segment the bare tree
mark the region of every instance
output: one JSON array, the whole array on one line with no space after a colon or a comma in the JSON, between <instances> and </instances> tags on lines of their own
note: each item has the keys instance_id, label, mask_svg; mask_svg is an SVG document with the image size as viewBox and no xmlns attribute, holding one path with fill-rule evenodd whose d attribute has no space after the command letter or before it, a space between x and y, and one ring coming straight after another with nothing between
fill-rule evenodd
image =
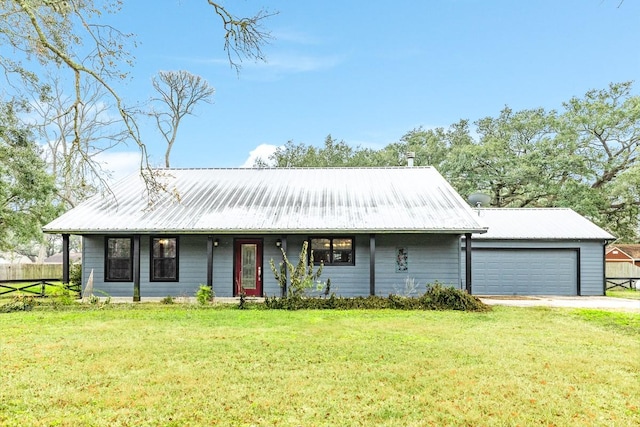
<instances>
[{"instance_id":1,"label":"bare tree","mask_svg":"<svg viewBox=\"0 0 640 427\"><path fill-rule=\"evenodd\" d=\"M18 93L34 93L45 99L51 87L41 79L41 73L67 74L73 88L73 95L64 115L68 116L73 131L70 146L72 150L83 151L81 129L83 109L88 100L84 96L82 88L86 83L94 83L101 87L109 98L127 134L127 138L138 146L141 154L140 169L151 195L165 187L156 179L149 164L146 147L141 138L133 108L127 105L116 88L117 82L128 78L128 73L122 66L129 67L132 63L131 48L132 36L99 21L104 13L118 13L121 3L104 0L0 0L0 46L7 46L9 54L0 53L0 69L8 83L4 90L11 89ZM238 71L243 59L263 60L262 46L269 41L270 35L261 28L262 22L274 14L261 10L251 18L237 17L218 1L206 0L222 24L224 36L224 49L227 53L230 65Z\"/></svg>"},{"instance_id":2,"label":"bare tree","mask_svg":"<svg viewBox=\"0 0 640 427\"><path fill-rule=\"evenodd\" d=\"M161 109L152 111L151 115L155 118L157 126L167 144L165 155L165 167L170 168L170 154L176 140L178 129L182 119L187 115L192 115L196 105L201 102L211 103L215 91L213 87L209 86L208 82L200 76L195 75L183 70L178 71L160 71L157 76L152 79L152 84L159 96L152 99L152 102L161 104Z\"/></svg>"},{"instance_id":3,"label":"bare tree","mask_svg":"<svg viewBox=\"0 0 640 427\"><path fill-rule=\"evenodd\" d=\"M74 100L64 93L63 85L54 77L47 100L32 100L31 104L33 109L39 116L37 127L41 139L47 142L46 158L56 181L58 200L66 208L70 208L100 190L109 189L106 180L110 174L97 159L99 154L123 142L127 137L127 132L121 125L121 121L113 115L104 90L94 82L85 84L81 89L84 101L79 111L78 122L74 123L73 118L65 113ZM74 129L77 125L79 129L80 142L76 141Z\"/></svg>"}]
</instances>

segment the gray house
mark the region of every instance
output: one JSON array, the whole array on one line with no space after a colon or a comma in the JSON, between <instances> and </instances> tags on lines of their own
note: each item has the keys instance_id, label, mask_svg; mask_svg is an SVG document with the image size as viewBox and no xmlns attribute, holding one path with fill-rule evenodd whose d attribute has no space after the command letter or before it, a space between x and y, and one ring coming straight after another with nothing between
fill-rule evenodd
<instances>
[{"instance_id":1,"label":"gray house","mask_svg":"<svg viewBox=\"0 0 640 427\"><path fill-rule=\"evenodd\" d=\"M550 208L486 209L477 210L478 219L489 228L486 234L474 236L472 246L472 292L477 295L605 295L605 248L607 243L615 237L572 210L564 208Z\"/></svg>"},{"instance_id":2,"label":"gray house","mask_svg":"<svg viewBox=\"0 0 640 427\"><path fill-rule=\"evenodd\" d=\"M44 226L44 232L62 234L68 251L69 234L83 236L83 283L93 271L94 288L113 296L126 296L138 300L145 297L193 295L202 283L211 286L217 296L235 296L241 288L250 296L278 295L282 292L269 267L269 260L281 261L281 247L291 259L296 259L305 240L313 251L311 262L324 265L322 280L330 278L333 291L342 296L387 295L403 288L407 278L423 285L434 281L459 287L471 284L471 246L460 252L461 236L471 243L472 234L487 232L476 213L432 167L402 167L398 168L297 168L275 169L170 169L158 171L167 190L150 204L144 183L137 174L112 186L113 196L97 195Z\"/></svg>"}]
</instances>

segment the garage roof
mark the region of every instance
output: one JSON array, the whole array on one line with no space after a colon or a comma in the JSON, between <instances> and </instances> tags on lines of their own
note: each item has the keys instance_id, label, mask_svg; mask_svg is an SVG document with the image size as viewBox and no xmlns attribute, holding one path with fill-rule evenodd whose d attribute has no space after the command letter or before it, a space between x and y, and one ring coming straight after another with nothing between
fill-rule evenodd
<instances>
[{"instance_id":1,"label":"garage roof","mask_svg":"<svg viewBox=\"0 0 640 427\"><path fill-rule=\"evenodd\" d=\"M111 187L114 196L96 195L45 226L44 231L49 233L98 234L171 232L180 233L294 233L343 232L382 233L401 232L440 233L481 233L487 230L478 222L478 216L436 170L430 167L399 167L395 168L275 168L253 169L160 169L161 180L169 191L160 195L158 200L150 209L144 183L137 173Z\"/></svg>"},{"instance_id":2,"label":"garage roof","mask_svg":"<svg viewBox=\"0 0 640 427\"><path fill-rule=\"evenodd\" d=\"M486 234L472 237L476 239L535 239L564 240L568 239L577 240L613 240L615 237L576 212L568 208L482 208L476 211L480 221L489 228Z\"/></svg>"}]
</instances>

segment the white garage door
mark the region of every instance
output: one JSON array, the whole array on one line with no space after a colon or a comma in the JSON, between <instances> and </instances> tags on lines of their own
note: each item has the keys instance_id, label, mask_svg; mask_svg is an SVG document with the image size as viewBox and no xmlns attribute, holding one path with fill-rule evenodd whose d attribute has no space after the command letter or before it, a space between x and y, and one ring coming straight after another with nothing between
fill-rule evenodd
<instances>
[{"instance_id":1,"label":"white garage door","mask_svg":"<svg viewBox=\"0 0 640 427\"><path fill-rule=\"evenodd\" d=\"M578 295L578 254L577 250L557 249L532 250L524 249L474 249L472 256L472 293L476 295Z\"/></svg>"}]
</instances>

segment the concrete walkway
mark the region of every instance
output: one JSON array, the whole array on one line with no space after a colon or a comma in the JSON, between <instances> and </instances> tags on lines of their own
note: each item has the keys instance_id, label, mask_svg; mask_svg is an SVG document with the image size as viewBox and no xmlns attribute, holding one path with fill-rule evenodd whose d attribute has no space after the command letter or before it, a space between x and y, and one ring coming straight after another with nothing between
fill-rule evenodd
<instances>
[{"instance_id":1,"label":"concrete walkway","mask_svg":"<svg viewBox=\"0 0 640 427\"><path fill-rule=\"evenodd\" d=\"M636 312L640 312L640 300L629 299L600 296L567 297L549 296L515 296L511 297L507 296L482 296L478 297L486 304L491 305L498 305L524 307L541 306L553 307L584 308L601 309L618 310Z\"/></svg>"}]
</instances>

